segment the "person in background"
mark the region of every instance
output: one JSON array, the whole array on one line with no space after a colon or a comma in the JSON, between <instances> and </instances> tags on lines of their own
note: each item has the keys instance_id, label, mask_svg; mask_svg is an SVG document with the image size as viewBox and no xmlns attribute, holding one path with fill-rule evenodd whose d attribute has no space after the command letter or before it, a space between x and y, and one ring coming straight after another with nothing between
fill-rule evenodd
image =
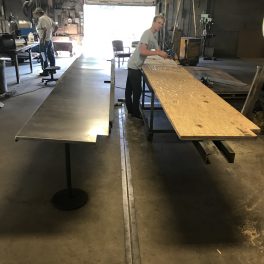
<instances>
[{"instance_id":1,"label":"person in background","mask_svg":"<svg viewBox=\"0 0 264 264\"><path fill-rule=\"evenodd\" d=\"M142 35L138 45L135 50L133 54L130 58L128 62L128 74L126 83L125 96L125 101L127 110L129 114L136 118L142 119L139 108L139 103L142 91L141 82L142 77L141 68L147 56L157 55L163 58L167 58L168 57L167 53L161 50L158 44L155 34L163 27L165 20L164 16L158 15L154 17L151 28L144 31Z\"/></svg>"},{"instance_id":2,"label":"person in background","mask_svg":"<svg viewBox=\"0 0 264 264\"><path fill-rule=\"evenodd\" d=\"M15 39L18 35L18 24L16 19L12 14L11 12L10 15L8 19L9 23L9 27L10 33Z\"/></svg>"},{"instance_id":3,"label":"person in background","mask_svg":"<svg viewBox=\"0 0 264 264\"><path fill-rule=\"evenodd\" d=\"M39 76L47 76L49 75L47 71L44 70L49 66L49 62L51 66L55 66L55 58L53 45L52 40L52 35L57 31L58 27L51 18L47 16L42 8L38 7L33 11L33 15L38 19L38 22L36 28L40 41L40 51L43 64L42 63L43 72L39 74L41 75Z\"/></svg>"}]
</instances>

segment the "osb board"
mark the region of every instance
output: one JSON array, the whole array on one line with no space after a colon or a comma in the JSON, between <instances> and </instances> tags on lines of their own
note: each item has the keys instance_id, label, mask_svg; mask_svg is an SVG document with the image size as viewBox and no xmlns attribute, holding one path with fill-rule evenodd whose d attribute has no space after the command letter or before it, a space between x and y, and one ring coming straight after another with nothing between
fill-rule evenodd
<instances>
[{"instance_id":1,"label":"osb board","mask_svg":"<svg viewBox=\"0 0 264 264\"><path fill-rule=\"evenodd\" d=\"M147 60L143 66L143 70L150 84L161 104L167 116L179 137L181 140L197 140L210 139L215 140L239 138L245 138L256 137L255 133L260 132L259 127L249 120L207 87L195 78L181 66L170 60L160 60L156 58L152 58Z\"/></svg>"}]
</instances>

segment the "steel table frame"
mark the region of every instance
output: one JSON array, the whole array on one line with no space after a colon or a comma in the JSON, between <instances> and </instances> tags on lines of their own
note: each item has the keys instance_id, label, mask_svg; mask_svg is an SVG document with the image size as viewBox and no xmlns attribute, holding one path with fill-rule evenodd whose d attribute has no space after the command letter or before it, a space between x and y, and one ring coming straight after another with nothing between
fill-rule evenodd
<instances>
[{"instance_id":1,"label":"steel table frame","mask_svg":"<svg viewBox=\"0 0 264 264\"><path fill-rule=\"evenodd\" d=\"M20 78L18 60L18 53L21 52L28 52L29 56L30 67L30 71L31 73L33 72L32 57L32 51L31 53L32 48L40 44L38 43L27 44L29 45L19 46L15 48L17 49L2 52L0 51L1 54L5 56L9 56L12 60L13 61L15 66L16 76L17 83L20 83Z\"/></svg>"},{"instance_id":2,"label":"steel table frame","mask_svg":"<svg viewBox=\"0 0 264 264\"><path fill-rule=\"evenodd\" d=\"M155 103L155 94L146 76L142 70L143 81L142 79L142 93L140 109L144 123L146 131L148 141L152 141L154 133L172 133L176 134L175 129L158 129L154 128L154 111L163 111L163 108ZM235 157L235 153L229 145L225 141L221 140L214 140L212 141L217 148L229 163L234 163ZM207 147L202 140L191 140L195 147L198 151L205 163L210 164L209 156L211 155L211 151ZM150 100L150 106L146 106L145 98L147 93L150 93L151 102ZM145 114L146 109L150 111L150 116L149 121ZM147 84L148 89L149 90L145 89Z\"/></svg>"},{"instance_id":3,"label":"steel table frame","mask_svg":"<svg viewBox=\"0 0 264 264\"><path fill-rule=\"evenodd\" d=\"M155 133L176 133L174 129L167 130L169 129L155 129L154 126L154 111L158 110L163 112L163 108L159 105L155 104L155 94L151 86L148 81L147 77L145 75L143 71L142 74L143 78L142 93L140 109L145 126L147 134L147 140L152 141L154 132ZM151 101L150 102L150 106L146 106L145 98L147 93L150 94ZM149 121L144 112L145 110L150 110L150 116ZM148 89L147 91L146 86L147 84Z\"/></svg>"}]
</instances>

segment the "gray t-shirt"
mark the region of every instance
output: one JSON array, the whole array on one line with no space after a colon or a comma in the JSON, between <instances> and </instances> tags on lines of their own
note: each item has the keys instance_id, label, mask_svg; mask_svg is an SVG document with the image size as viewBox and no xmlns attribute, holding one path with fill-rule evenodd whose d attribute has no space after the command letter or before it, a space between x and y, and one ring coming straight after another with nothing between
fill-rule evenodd
<instances>
[{"instance_id":1,"label":"gray t-shirt","mask_svg":"<svg viewBox=\"0 0 264 264\"><path fill-rule=\"evenodd\" d=\"M136 48L133 54L130 58L128 62L128 68L138 70L136 69L141 69L141 67L144 63L145 60L147 56L144 56L140 55L140 53L139 49L140 43L146 44L148 49L150 50L153 49L159 49L159 46L154 34L153 33L149 28L148 30L144 31L144 32L141 37L139 44Z\"/></svg>"}]
</instances>

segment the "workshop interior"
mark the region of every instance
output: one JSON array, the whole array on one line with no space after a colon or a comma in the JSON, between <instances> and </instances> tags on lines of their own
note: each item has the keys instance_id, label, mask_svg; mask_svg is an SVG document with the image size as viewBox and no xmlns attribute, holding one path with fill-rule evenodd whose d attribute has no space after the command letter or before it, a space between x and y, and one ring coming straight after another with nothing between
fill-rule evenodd
<instances>
[{"instance_id":1,"label":"workshop interior","mask_svg":"<svg viewBox=\"0 0 264 264\"><path fill-rule=\"evenodd\" d=\"M219 264L264 264L264 17L264 4L262 0L243 1L235 0L0 0L0 252L0 264L56 264L60 263L79 264ZM154 17L161 15L165 20L161 30L154 35L161 49L167 53L167 58L148 55L140 69L141 79L140 118L131 115L126 107L128 63L134 53L140 51L142 33L151 27ZM46 67L39 30L40 18L36 16L36 8L51 18L56 28L50 41L55 64L49 59Z\"/></svg>"}]
</instances>

